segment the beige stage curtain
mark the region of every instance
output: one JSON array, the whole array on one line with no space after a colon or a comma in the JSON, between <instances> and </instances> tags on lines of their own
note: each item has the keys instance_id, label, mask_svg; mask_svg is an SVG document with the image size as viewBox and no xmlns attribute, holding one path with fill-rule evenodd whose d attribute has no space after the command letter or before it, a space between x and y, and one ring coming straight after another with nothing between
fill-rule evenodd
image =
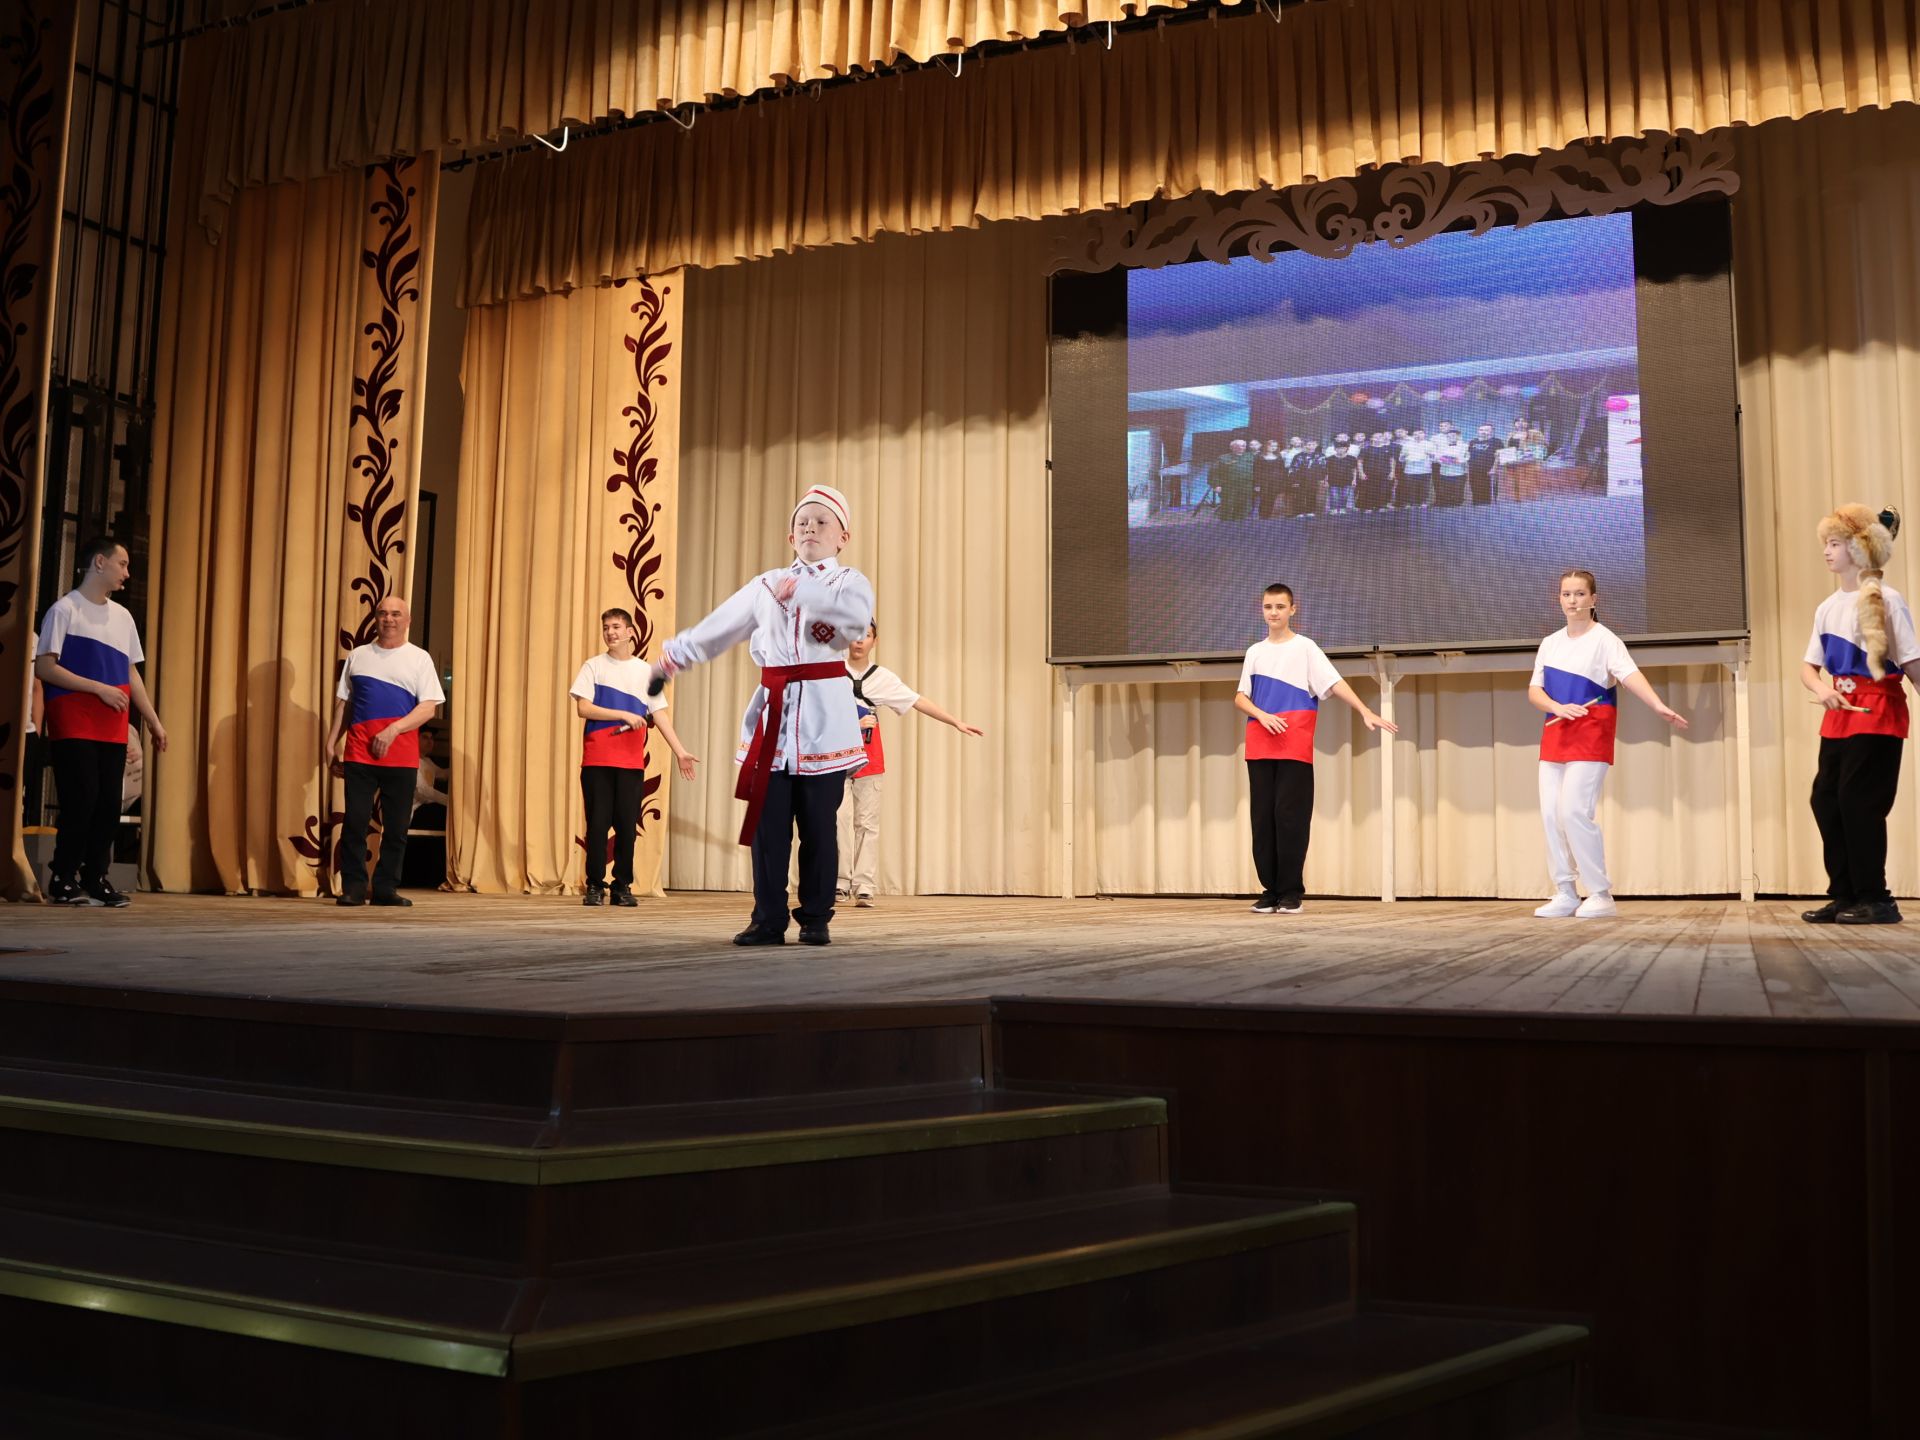
<instances>
[{"instance_id":1,"label":"beige stage curtain","mask_svg":"<svg viewBox=\"0 0 1920 1440\"><path fill-rule=\"evenodd\" d=\"M154 566L148 673L172 745L165 755L151 756L150 873L160 889L312 894L327 889L339 841L340 783L324 778L324 747L339 666L348 649L371 638L373 609L385 596L408 594L418 463L418 412L426 365L425 301L438 170L431 158L251 191L240 198L221 243L210 244L176 207L162 336L151 547Z\"/></svg>"},{"instance_id":2,"label":"beige stage curtain","mask_svg":"<svg viewBox=\"0 0 1920 1440\"><path fill-rule=\"evenodd\" d=\"M682 279L672 275L474 311L469 318L463 363L464 411L456 540L453 741L449 854L450 884L485 893L579 893L583 879L584 808L578 780L582 727L567 692L582 661L601 650L599 615L612 606L636 612L643 654L653 657L675 621ZM635 862L636 888L656 889L672 784L672 753L650 732L646 792Z\"/></svg>"},{"instance_id":3,"label":"beige stage curtain","mask_svg":"<svg viewBox=\"0 0 1920 1440\"><path fill-rule=\"evenodd\" d=\"M947 707L990 727L988 742L967 742L917 716L893 724L883 826L883 890L1050 893L1055 890L1055 696L1045 658L1041 261L1019 225L816 252L695 276L690 304L683 610L697 614L753 569L779 561L783 520L796 485L834 482L856 497L851 562L875 574L883 636L879 658ZM1762 127L1743 137L1736 256L1754 654L1751 694L1759 890L1815 893L1825 885L1807 801L1818 723L1795 678L1814 607L1828 590L1810 534L1817 518L1841 498L1900 504L1920 525L1920 465L1903 419L1920 411L1920 160L1920 108ZM1251 890L1241 720L1218 684L1091 688L1080 702L1075 884L1082 893L1215 893ZM1537 807L1538 720L1517 674L1403 679L1392 813L1398 894L1534 896L1546 885ZM1675 736L1632 699L1623 701L1619 758L1601 807L1614 878L1625 895L1724 893L1740 888L1731 685L1714 669L1652 671L1651 679L1693 725ZM1322 710L1310 887L1320 894L1378 895L1383 812L1373 738L1337 703ZM718 766L675 813L669 873L676 888L744 888L747 868L732 843L738 811ZM715 757L730 747L750 679L738 658L679 682L681 724ZM1920 894L1920 782L1909 774L1893 823L1892 883L1904 894ZM1908 592L1915 530L1903 543L1889 580Z\"/></svg>"},{"instance_id":4,"label":"beige stage curtain","mask_svg":"<svg viewBox=\"0 0 1920 1440\"><path fill-rule=\"evenodd\" d=\"M38 898L39 890L23 844L22 782L30 701L32 652L45 474L47 397L66 149L76 38L75 7L46 0L23 0L0 25L0 174L8 178L0 193L0 895L9 900Z\"/></svg>"},{"instance_id":5,"label":"beige stage curtain","mask_svg":"<svg viewBox=\"0 0 1920 1440\"><path fill-rule=\"evenodd\" d=\"M1813 532L1820 517L1845 500L1897 507L1908 518L1887 581L1911 599L1920 591L1920 449L1913 430L1920 399L1920 107L1902 106L1879 114L1763 127L1742 138L1739 163L1744 179L1736 207L1736 267L1750 584L1755 614L1755 693L1769 702L1755 711L1760 742L1754 759L1762 888L1824 889L1819 841L1806 806L1817 758L1817 711L1807 703L1797 679L1816 605L1832 591ZM1920 895L1920 786L1910 742L1898 805L1890 825L1890 881L1899 895Z\"/></svg>"},{"instance_id":6,"label":"beige stage curtain","mask_svg":"<svg viewBox=\"0 0 1920 1440\"><path fill-rule=\"evenodd\" d=\"M892 233L938 232L1000 219L1050 217L1204 190L1222 193L1351 175L1375 164L1408 161L1460 162L1652 132L1690 131L1913 100L1920 63L1920 0L1458 0L1370 0L1366 4L1314 5L1276 25L1258 16L1121 36L1110 52L1097 43L995 58L955 79L929 71L838 89L821 97L704 116L689 134L669 124L638 127L556 155L539 149L482 168L476 188L462 298L472 304L577 288L684 264L707 267Z\"/></svg>"},{"instance_id":7,"label":"beige stage curtain","mask_svg":"<svg viewBox=\"0 0 1920 1440\"><path fill-rule=\"evenodd\" d=\"M201 42L217 59L210 87L218 122L201 154L207 221L214 226L235 190L316 175L431 148L470 146L694 102L711 101L951 52L985 42L1017 40L1092 22L1128 19L1135 11L1184 9L1186 0L931 0L392 0L380 5L326 1L216 34ZM257 10L257 0L221 0L230 14Z\"/></svg>"},{"instance_id":8,"label":"beige stage curtain","mask_svg":"<svg viewBox=\"0 0 1920 1440\"><path fill-rule=\"evenodd\" d=\"M838 486L850 497L852 539L842 558L874 581L880 637L876 657L927 697L988 732L975 740L917 714L884 717L888 769L882 792L881 888L888 893L1004 893L1045 889L1053 854L1052 676L1044 663L1047 556L1044 286L1036 226L998 226L958 235L886 240L692 276L688 306L680 613L691 622L759 571L792 560L784 541L794 499L815 482ZM751 884L731 761L754 674L743 648L674 682L681 736L709 761L701 779L677 800L671 827L669 881L675 889L745 889Z\"/></svg>"}]
</instances>

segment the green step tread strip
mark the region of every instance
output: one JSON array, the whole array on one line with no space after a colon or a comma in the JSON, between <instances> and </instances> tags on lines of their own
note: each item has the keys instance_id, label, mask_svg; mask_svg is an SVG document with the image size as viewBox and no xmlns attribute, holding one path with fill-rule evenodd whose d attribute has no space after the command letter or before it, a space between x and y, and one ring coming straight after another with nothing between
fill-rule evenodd
<instances>
[{"instance_id":1,"label":"green step tread strip","mask_svg":"<svg viewBox=\"0 0 1920 1440\"><path fill-rule=\"evenodd\" d=\"M1353 1229L1356 1208L1347 1202L1326 1203L965 1266L598 1323L521 1336L421 1323L334 1307L277 1301L185 1285L147 1281L0 1257L0 1295L483 1376L536 1380L900 1318L1195 1262Z\"/></svg>"},{"instance_id":2,"label":"green step tread strip","mask_svg":"<svg viewBox=\"0 0 1920 1440\"><path fill-rule=\"evenodd\" d=\"M1210 1425L1180 1430L1179 1440L1312 1440L1346 1434L1359 1424L1373 1424L1403 1415L1416 1408L1469 1393L1567 1360L1591 1338L1584 1327L1554 1323L1504 1341L1303 1401Z\"/></svg>"},{"instance_id":3,"label":"green step tread strip","mask_svg":"<svg viewBox=\"0 0 1920 1440\"><path fill-rule=\"evenodd\" d=\"M1165 1125L1165 1100L1145 1097L1054 1104L1014 1110L770 1130L752 1133L540 1149L218 1119L79 1102L0 1096L0 1128L325 1165L532 1186L572 1184L876 1156Z\"/></svg>"}]
</instances>

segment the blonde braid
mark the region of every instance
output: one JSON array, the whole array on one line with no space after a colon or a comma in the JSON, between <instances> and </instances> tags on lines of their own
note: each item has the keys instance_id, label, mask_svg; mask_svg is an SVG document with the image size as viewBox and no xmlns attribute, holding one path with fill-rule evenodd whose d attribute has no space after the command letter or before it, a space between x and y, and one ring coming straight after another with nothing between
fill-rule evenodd
<instances>
[{"instance_id":1,"label":"blonde braid","mask_svg":"<svg viewBox=\"0 0 1920 1440\"><path fill-rule=\"evenodd\" d=\"M1882 588L1883 571L1879 569L1862 570L1858 602L1858 619L1870 672L1875 680L1884 679L1887 672L1885 662L1889 644L1887 610Z\"/></svg>"}]
</instances>

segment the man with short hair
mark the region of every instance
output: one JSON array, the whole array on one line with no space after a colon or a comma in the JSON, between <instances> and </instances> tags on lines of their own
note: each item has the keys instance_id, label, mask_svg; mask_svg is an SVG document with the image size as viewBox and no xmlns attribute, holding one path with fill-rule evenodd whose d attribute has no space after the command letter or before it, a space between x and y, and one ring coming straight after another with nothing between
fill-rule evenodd
<instances>
[{"instance_id":1,"label":"man with short hair","mask_svg":"<svg viewBox=\"0 0 1920 1440\"><path fill-rule=\"evenodd\" d=\"M407 641L411 610L406 600L390 595L376 606L376 641L354 648L342 669L327 747L331 770L346 777L346 801L337 904L354 907L368 902L367 839L376 795L382 806L382 841L372 885L371 903L382 906L411 906L398 890L418 775L419 727L434 717L445 697L430 654Z\"/></svg>"},{"instance_id":2,"label":"man with short hair","mask_svg":"<svg viewBox=\"0 0 1920 1440\"><path fill-rule=\"evenodd\" d=\"M146 724L156 750L165 751L168 741L136 667L144 658L133 617L110 597L126 584L130 571L129 551L112 536L101 536L82 547L77 558L81 584L52 605L40 624L34 671L45 690L44 714L58 802L56 841L45 895L53 904L122 907L130 900L107 879L120 818L131 711Z\"/></svg>"}]
</instances>

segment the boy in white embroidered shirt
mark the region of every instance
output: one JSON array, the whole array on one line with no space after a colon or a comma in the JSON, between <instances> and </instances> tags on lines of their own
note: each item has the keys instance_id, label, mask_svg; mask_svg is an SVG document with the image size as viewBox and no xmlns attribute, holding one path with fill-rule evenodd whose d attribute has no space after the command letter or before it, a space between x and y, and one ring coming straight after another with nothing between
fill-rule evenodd
<instances>
[{"instance_id":1,"label":"boy in white embroidered shirt","mask_svg":"<svg viewBox=\"0 0 1920 1440\"><path fill-rule=\"evenodd\" d=\"M853 775L839 811L838 842L840 865L836 898L852 898L861 909L872 906L877 876L880 793L885 770L885 756L877 712L882 706L900 714L917 711L954 728L964 735L980 737L982 729L958 719L905 685L891 669L869 662L877 637L877 620L849 648L846 668L851 675L867 759L865 766Z\"/></svg>"},{"instance_id":2,"label":"boy in white embroidered shirt","mask_svg":"<svg viewBox=\"0 0 1920 1440\"><path fill-rule=\"evenodd\" d=\"M875 603L868 579L835 559L849 539L849 507L839 490L817 485L803 493L792 512L789 540L796 557L794 564L757 575L704 620L666 642L651 685L745 641L762 677L743 719L738 796L749 803L739 842L751 847L755 899L752 920L733 940L738 946L782 944L789 921L787 881L794 834L799 836L799 906L792 911L803 944L828 944L838 866L836 820L847 775L867 763L843 652L871 623Z\"/></svg>"}]
</instances>

